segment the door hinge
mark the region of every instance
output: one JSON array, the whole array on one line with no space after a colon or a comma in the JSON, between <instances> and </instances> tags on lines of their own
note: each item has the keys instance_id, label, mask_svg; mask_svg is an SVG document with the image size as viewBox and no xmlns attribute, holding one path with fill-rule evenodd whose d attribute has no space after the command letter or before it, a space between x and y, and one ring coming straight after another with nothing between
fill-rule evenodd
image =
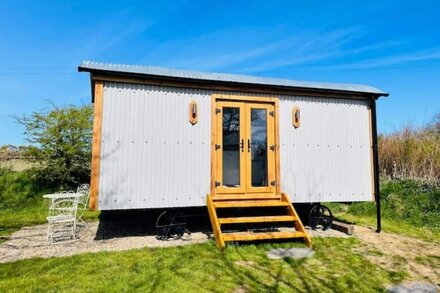
<instances>
[{"instance_id":1,"label":"door hinge","mask_svg":"<svg viewBox=\"0 0 440 293\"><path fill-rule=\"evenodd\" d=\"M269 183L273 186L276 186L276 181L274 180Z\"/></svg>"},{"instance_id":2,"label":"door hinge","mask_svg":"<svg viewBox=\"0 0 440 293\"><path fill-rule=\"evenodd\" d=\"M269 114L270 116L274 117L274 111L270 111Z\"/></svg>"},{"instance_id":3,"label":"door hinge","mask_svg":"<svg viewBox=\"0 0 440 293\"><path fill-rule=\"evenodd\" d=\"M215 150L217 150L221 148L222 147L218 144L215 144Z\"/></svg>"},{"instance_id":4,"label":"door hinge","mask_svg":"<svg viewBox=\"0 0 440 293\"><path fill-rule=\"evenodd\" d=\"M275 145L271 145L270 148L271 151L275 151Z\"/></svg>"},{"instance_id":5,"label":"door hinge","mask_svg":"<svg viewBox=\"0 0 440 293\"><path fill-rule=\"evenodd\" d=\"M219 187L221 183L219 181L215 181L215 187Z\"/></svg>"},{"instance_id":6,"label":"door hinge","mask_svg":"<svg viewBox=\"0 0 440 293\"><path fill-rule=\"evenodd\" d=\"M221 109L220 108L216 108L215 111L216 114L221 113Z\"/></svg>"}]
</instances>

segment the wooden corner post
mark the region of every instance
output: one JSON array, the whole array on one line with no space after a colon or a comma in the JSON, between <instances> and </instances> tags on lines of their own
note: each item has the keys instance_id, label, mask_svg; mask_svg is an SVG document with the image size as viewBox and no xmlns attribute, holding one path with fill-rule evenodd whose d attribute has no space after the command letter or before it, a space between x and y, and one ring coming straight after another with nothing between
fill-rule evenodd
<instances>
[{"instance_id":1,"label":"wooden corner post","mask_svg":"<svg viewBox=\"0 0 440 293\"><path fill-rule=\"evenodd\" d=\"M92 151L91 174L91 183L89 208L92 210L97 210L98 197L99 185L100 163L101 141L102 116L103 94L103 81L94 81L94 113L93 132Z\"/></svg>"}]
</instances>

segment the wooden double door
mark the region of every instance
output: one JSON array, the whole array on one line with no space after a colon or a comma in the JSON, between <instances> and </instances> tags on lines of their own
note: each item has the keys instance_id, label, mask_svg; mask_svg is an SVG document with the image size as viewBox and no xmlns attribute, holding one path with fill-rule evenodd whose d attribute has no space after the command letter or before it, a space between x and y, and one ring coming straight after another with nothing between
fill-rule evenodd
<instances>
[{"instance_id":1,"label":"wooden double door","mask_svg":"<svg viewBox=\"0 0 440 293\"><path fill-rule=\"evenodd\" d=\"M275 193L276 189L275 160L275 107L273 103L262 103L243 101L221 101L216 101L215 116L215 133L214 137L216 162L214 171L215 185L215 191L216 195L227 194L236 194Z\"/></svg>"}]
</instances>

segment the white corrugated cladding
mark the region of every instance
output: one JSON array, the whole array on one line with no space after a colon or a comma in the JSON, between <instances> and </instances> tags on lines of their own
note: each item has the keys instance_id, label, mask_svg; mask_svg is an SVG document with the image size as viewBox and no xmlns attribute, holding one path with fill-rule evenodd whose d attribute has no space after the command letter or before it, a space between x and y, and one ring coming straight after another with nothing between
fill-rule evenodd
<instances>
[{"instance_id":1,"label":"white corrugated cladding","mask_svg":"<svg viewBox=\"0 0 440 293\"><path fill-rule=\"evenodd\" d=\"M372 201L372 195L371 152L369 114L367 100L356 100L303 97L280 97L279 109L280 125L280 148L281 190L287 192L293 202L362 201ZM301 125L297 130L292 125L292 109L295 105L300 107Z\"/></svg>"},{"instance_id":2,"label":"white corrugated cladding","mask_svg":"<svg viewBox=\"0 0 440 293\"><path fill-rule=\"evenodd\" d=\"M104 82L102 135L98 206L101 210L147 208L205 206L205 197L210 191L211 95L215 91L124 83ZM281 190L288 193L293 202L342 201L363 201L372 199L369 123L369 115L366 101L355 100L301 97L280 97L279 105L281 157ZM189 104L192 100L197 102L199 115L198 123L194 125L189 124ZM291 114L293 105L301 108L301 127L297 129L293 128ZM220 92L224 94L257 95L246 93Z\"/></svg>"},{"instance_id":3,"label":"white corrugated cladding","mask_svg":"<svg viewBox=\"0 0 440 293\"><path fill-rule=\"evenodd\" d=\"M210 102L211 96L209 91L134 84L104 82L101 157L98 204L100 210L169 207L200 206L205 205L205 196L210 190L210 149L211 131ZM194 100L198 103L199 118L197 124L191 125L188 120L189 103Z\"/></svg>"}]
</instances>

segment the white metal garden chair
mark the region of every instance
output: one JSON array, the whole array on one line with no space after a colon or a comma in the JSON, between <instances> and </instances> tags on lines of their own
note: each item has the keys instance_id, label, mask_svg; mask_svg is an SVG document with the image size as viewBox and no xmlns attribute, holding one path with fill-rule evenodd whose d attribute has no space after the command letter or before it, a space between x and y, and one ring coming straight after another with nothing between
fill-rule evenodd
<instances>
[{"instance_id":1,"label":"white metal garden chair","mask_svg":"<svg viewBox=\"0 0 440 293\"><path fill-rule=\"evenodd\" d=\"M85 223L82 217L84 213L84 212L88 210L88 206L90 190L90 186L87 184L83 184L77 188L77 193L82 195L79 197L78 204L78 211L77 216L78 222L79 222L84 225L85 225Z\"/></svg>"},{"instance_id":2,"label":"white metal garden chair","mask_svg":"<svg viewBox=\"0 0 440 293\"><path fill-rule=\"evenodd\" d=\"M50 198L52 199L49 208L49 216L47 217L48 225L48 239L49 243L54 244L55 242L62 241L75 240L76 238L77 214L79 198L72 190L68 192L64 192L57 194L53 194Z\"/></svg>"}]
</instances>

